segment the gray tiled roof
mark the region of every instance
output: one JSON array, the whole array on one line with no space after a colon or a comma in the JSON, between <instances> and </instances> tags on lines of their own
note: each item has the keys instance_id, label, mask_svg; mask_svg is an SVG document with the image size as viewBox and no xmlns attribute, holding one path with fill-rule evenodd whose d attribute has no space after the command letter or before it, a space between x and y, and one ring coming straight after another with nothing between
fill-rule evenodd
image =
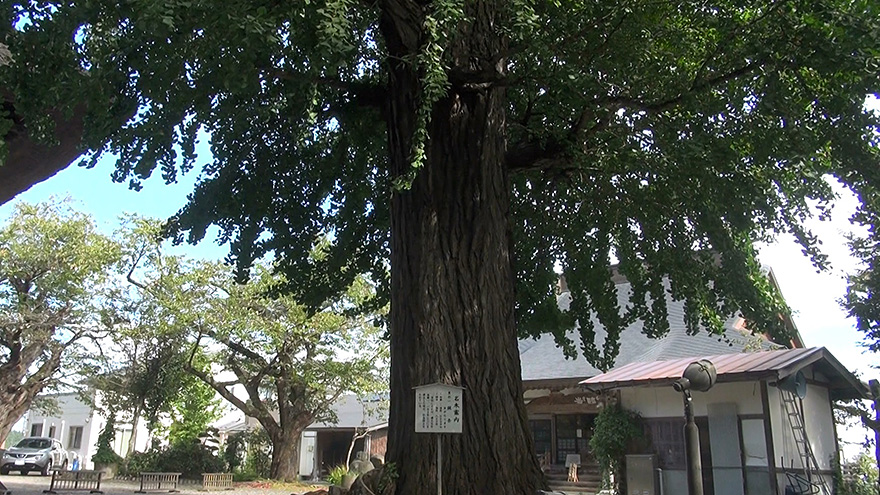
<instances>
[{"instance_id":1,"label":"gray tiled roof","mask_svg":"<svg viewBox=\"0 0 880 495\"><path fill-rule=\"evenodd\" d=\"M667 299L670 329L669 333L661 339L652 339L642 334L643 324L638 320L621 333L619 354L615 362L615 368L631 363L656 361L717 354L735 353L743 350L748 338L742 331L734 327L739 319L734 317L725 322L725 333L721 335L710 335L702 330L696 335L687 335L683 312L684 302ZM576 359L566 359L561 349L557 347L551 335L545 335L537 339L523 339L518 342L522 365L522 377L523 381L562 379L585 379L602 373L589 364L581 353ZM625 305L629 287L628 282L617 285L619 303ZM603 342L606 334L598 320L594 318L597 342ZM558 297L560 308L567 309L571 299L570 293L566 292ZM567 334L580 350L580 334L575 329ZM762 347L769 349L773 344L765 343Z\"/></svg>"},{"instance_id":2,"label":"gray tiled roof","mask_svg":"<svg viewBox=\"0 0 880 495\"><path fill-rule=\"evenodd\" d=\"M348 394L339 398L333 405L333 409L337 417L337 422L316 422L309 426L308 429L358 428L371 427L388 421L388 414L387 407L382 407L377 401L366 405L360 401L356 395Z\"/></svg>"}]
</instances>

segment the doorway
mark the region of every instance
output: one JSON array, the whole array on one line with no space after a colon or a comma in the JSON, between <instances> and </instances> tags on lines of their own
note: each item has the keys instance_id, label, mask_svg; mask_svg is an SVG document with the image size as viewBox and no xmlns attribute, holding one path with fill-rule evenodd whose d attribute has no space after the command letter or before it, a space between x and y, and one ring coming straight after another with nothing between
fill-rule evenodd
<instances>
[{"instance_id":1,"label":"doorway","mask_svg":"<svg viewBox=\"0 0 880 495\"><path fill-rule=\"evenodd\" d=\"M594 423L596 415L590 414L569 414L567 415L556 415L555 419L556 427L556 446L554 462L558 464L565 464L567 455L576 454L580 456L580 464L591 464L595 462L589 447L589 441L592 436Z\"/></svg>"}]
</instances>

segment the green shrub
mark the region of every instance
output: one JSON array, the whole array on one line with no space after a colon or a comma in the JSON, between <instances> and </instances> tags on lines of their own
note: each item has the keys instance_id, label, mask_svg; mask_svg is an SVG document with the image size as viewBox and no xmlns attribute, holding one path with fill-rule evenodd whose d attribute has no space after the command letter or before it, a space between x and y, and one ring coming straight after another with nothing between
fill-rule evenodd
<instances>
[{"instance_id":1,"label":"green shrub","mask_svg":"<svg viewBox=\"0 0 880 495\"><path fill-rule=\"evenodd\" d=\"M348 474L349 470L346 465L338 465L331 469L328 475L327 480L331 485L342 486L342 481L344 476Z\"/></svg>"},{"instance_id":2,"label":"green shrub","mask_svg":"<svg viewBox=\"0 0 880 495\"><path fill-rule=\"evenodd\" d=\"M245 434L240 433L236 433L229 436L223 452L223 458L226 464L227 470L230 472L234 472L238 471L245 453L244 449L245 445Z\"/></svg>"},{"instance_id":3,"label":"green shrub","mask_svg":"<svg viewBox=\"0 0 880 495\"><path fill-rule=\"evenodd\" d=\"M856 460L845 464L842 469L838 469L835 473L837 490L837 495L878 495L878 468L875 460L868 454L863 452Z\"/></svg>"},{"instance_id":4,"label":"green shrub","mask_svg":"<svg viewBox=\"0 0 880 495\"><path fill-rule=\"evenodd\" d=\"M633 440L643 435L641 418L637 413L624 409L618 405L608 405L601 410L594 423L593 433L590 442L590 448L602 471L605 485L613 473L615 480L619 482L621 473L628 447ZM616 490L618 487L610 487Z\"/></svg>"},{"instance_id":5,"label":"green shrub","mask_svg":"<svg viewBox=\"0 0 880 495\"><path fill-rule=\"evenodd\" d=\"M262 427L244 434L244 441L247 446L245 460L241 471L255 473L258 477L269 479L271 472L271 454L272 450L271 443L267 434Z\"/></svg>"},{"instance_id":6,"label":"green shrub","mask_svg":"<svg viewBox=\"0 0 880 495\"><path fill-rule=\"evenodd\" d=\"M242 482L253 481L261 478L256 473L245 471L238 471L233 473L233 480L237 482Z\"/></svg>"},{"instance_id":7,"label":"green shrub","mask_svg":"<svg viewBox=\"0 0 880 495\"><path fill-rule=\"evenodd\" d=\"M159 461L159 456L162 450L154 448L146 452L135 452L129 455L124 461L120 467L119 474L125 476L137 476L142 472L154 472L158 471Z\"/></svg>"},{"instance_id":8,"label":"green shrub","mask_svg":"<svg viewBox=\"0 0 880 495\"><path fill-rule=\"evenodd\" d=\"M91 459L93 463L105 465L114 464L121 464L122 458L113 450L112 445L115 438L115 415L111 412L108 416L108 420L98 437L96 444L97 449Z\"/></svg>"},{"instance_id":9,"label":"green shrub","mask_svg":"<svg viewBox=\"0 0 880 495\"><path fill-rule=\"evenodd\" d=\"M202 473L222 472L224 468L224 463L213 450L204 446L197 439L187 442L178 442L160 451L157 455L156 470L162 472L180 472L182 478L193 479L200 479Z\"/></svg>"}]
</instances>

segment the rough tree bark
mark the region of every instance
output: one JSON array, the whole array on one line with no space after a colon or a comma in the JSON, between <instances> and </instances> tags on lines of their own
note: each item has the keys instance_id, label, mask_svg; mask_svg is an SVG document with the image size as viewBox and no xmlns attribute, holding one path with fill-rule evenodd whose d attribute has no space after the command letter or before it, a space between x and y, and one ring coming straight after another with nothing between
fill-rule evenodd
<instances>
[{"instance_id":1,"label":"rough tree bark","mask_svg":"<svg viewBox=\"0 0 880 495\"><path fill-rule=\"evenodd\" d=\"M397 494L436 493L436 436L414 433L414 386L437 382L464 386L463 434L444 437L443 486L445 493L493 495L533 494L544 482L533 449L523 400L514 316L514 277L510 257L509 186L503 158L505 153L505 89L491 84L457 84L454 79L451 91L433 107L426 160L411 188L393 193L391 208L392 228L391 399L388 461L397 464ZM420 34L410 30L419 24L417 7L408 2L387 2L381 25L390 53L389 96L389 139L393 177L410 170L410 140L415 126L419 78L407 64L396 62L419 48ZM473 22L459 32L450 49L454 59L452 73L502 75L505 44L495 31L496 8L493 2L467 2L465 17Z\"/></svg>"},{"instance_id":2,"label":"rough tree bark","mask_svg":"<svg viewBox=\"0 0 880 495\"><path fill-rule=\"evenodd\" d=\"M270 477L277 480L296 481L299 475L299 464L301 437L303 432L315 419L313 412L302 407L304 403L301 387L293 390L286 379L278 378L275 383L278 420L272 413L260 394L259 381L247 380L241 381L249 398L246 402L234 394L227 387L233 383L216 381L212 375L190 365L186 369L211 387L224 398L248 416L256 419L265 430L272 444L272 458L270 466ZM240 367L233 367L240 380L244 375ZM338 393L333 399L338 398Z\"/></svg>"},{"instance_id":3,"label":"rough tree bark","mask_svg":"<svg viewBox=\"0 0 880 495\"><path fill-rule=\"evenodd\" d=\"M85 106L78 107L72 118L66 119L57 111L52 112L56 124L55 135L57 144L48 146L34 141L30 138L24 120L16 114L14 104L10 97L6 96L1 105L13 121L13 127L3 138L8 146L8 155L4 163L0 163L0 204L7 202L36 183L46 180L65 168L81 155L80 145L83 133L83 119L85 112ZM0 88L0 94L5 93Z\"/></svg>"},{"instance_id":4,"label":"rough tree bark","mask_svg":"<svg viewBox=\"0 0 880 495\"><path fill-rule=\"evenodd\" d=\"M49 358L42 363L33 374L27 375L29 367L35 360L34 353L39 353L42 346L35 344L30 346L26 346L18 353L14 353L7 362L0 365L0 445L2 445L14 425L30 407L35 397L42 391L50 377L60 368L62 350L52 349Z\"/></svg>"},{"instance_id":5,"label":"rough tree bark","mask_svg":"<svg viewBox=\"0 0 880 495\"><path fill-rule=\"evenodd\" d=\"M299 474L301 442L302 433L309 423L303 425L285 429L278 429L275 434L270 434L270 438L273 450L270 471L272 479L277 479L287 481L297 481Z\"/></svg>"}]
</instances>

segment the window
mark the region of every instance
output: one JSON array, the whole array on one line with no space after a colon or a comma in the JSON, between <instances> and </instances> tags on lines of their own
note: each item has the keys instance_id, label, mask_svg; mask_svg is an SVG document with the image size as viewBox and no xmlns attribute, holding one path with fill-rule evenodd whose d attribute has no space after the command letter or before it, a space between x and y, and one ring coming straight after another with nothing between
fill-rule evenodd
<instances>
[{"instance_id":1,"label":"window","mask_svg":"<svg viewBox=\"0 0 880 495\"><path fill-rule=\"evenodd\" d=\"M30 436L35 437L43 436L42 435L42 429L43 425L41 424L35 424L33 425L32 426Z\"/></svg>"},{"instance_id":2,"label":"window","mask_svg":"<svg viewBox=\"0 0 880 495\"><path fill-rule=\"evenodd\" d=\"M539 419L535 420L529 420L530 427L532 432L535 446L535 451L536 455L541 456L551 451L551 437L552 431L551 424L551 420L547 419Z\"/></svg>"},{"instance_id":3,"label":"window","mask_svg":"<svg viewBox=\"0 0 880 495\"><path fill-rule=\"evenodd\" d=\"M69 449L77 449L81 448L83 430L83 426L71 426L69 430L69 435L67 444Z\"/></svg>"},{"instance_id":4,"label":"window","mask_svg":"<svg viewBox=\"0 0 880 495\"><path fill-rule=\"evenodd\" d=\"M676 418L677 419L647 419L644 421L646 430L658 459L659 468L667 469L685 469L685 447L683 430L684 420Z\"/></svg>"},{"instance_id":5,"label":"window","mask_svg":"<svg viewBox=\"0 0 880 495\"><path fill-rule=\"evenodd\" d=\"M55 426L50 426L48 435L50 438L54 438L55 436L55 430L56 430Z\"/></svg>"}]
</instances>

